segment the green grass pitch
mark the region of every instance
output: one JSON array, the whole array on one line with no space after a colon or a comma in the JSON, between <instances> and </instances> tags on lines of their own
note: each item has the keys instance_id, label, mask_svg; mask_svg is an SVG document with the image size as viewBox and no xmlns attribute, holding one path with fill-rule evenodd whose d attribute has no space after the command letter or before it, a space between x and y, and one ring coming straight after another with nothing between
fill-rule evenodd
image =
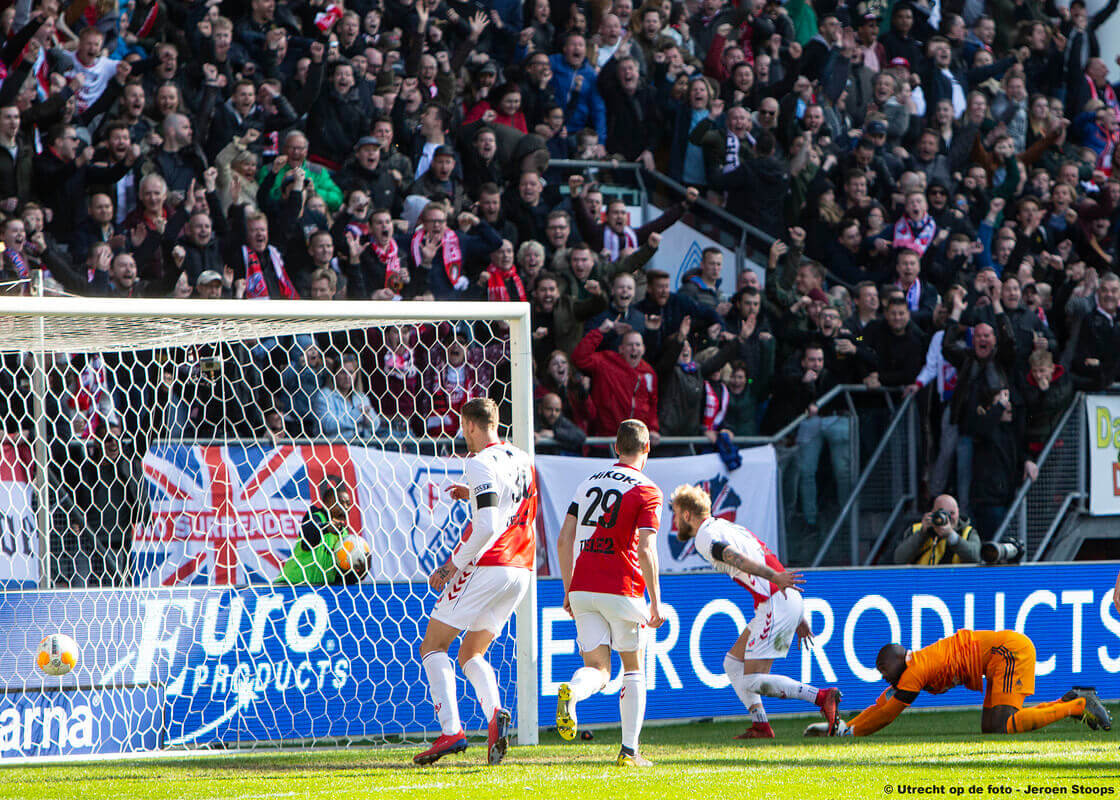
<instances>
[{"instance_id":1,"label":"green grass pitch","mask_svg":"<svg viewBox=\"0 0 1120 800\"><path fill-rule=\"evenodd\" d=\"M414 767L410 761L417 748L330 750L294 753L258 752L245 755L103 762L0 768L0 798L76 798L222 800L313 798L377 800L404 797L428 800L529 797L536 800L598 798L742 799L879 798L897 795L952 797L1006 797L1045 796L1120 797L1120 735L1090 731L1080 722L1066 719L1041 731L1015 736L980 736L978 710L962 712L906 713L887 729L868 739L802 739L807 718L772 720L778 738L770 741L732 741L746 723L704 723L646 728L642 750L656 765L645 770L624 770L613 765L619 745L619 729L597 730L593 741L562 742L555 732L543 732L541 746L513 748L500 768L485 766L485 741L473 741L466 753L447 757L431 767Z\"/></svg>"}]
</instances>

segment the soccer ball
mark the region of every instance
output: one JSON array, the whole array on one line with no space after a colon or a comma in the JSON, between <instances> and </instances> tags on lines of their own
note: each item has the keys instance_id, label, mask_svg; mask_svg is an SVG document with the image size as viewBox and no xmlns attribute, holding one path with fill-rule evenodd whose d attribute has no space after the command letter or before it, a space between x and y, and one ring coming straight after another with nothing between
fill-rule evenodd
<instances>
[{"instance_id":1,"label":"soccer ball","mask_svg":"<svg viewBox=\"0 0 1120 800\"><path fill-rule=\"evenodd\" d=\"M364 537L356 534L349 534L343 540L335 551L336 564L339 572L346 576L352 575L359 578L364 576L368 571L371 554L370 546Z\"/></svg>"},{"instance_id":2,"label":"soccer ball","mask_svg":"<svg viewBox=\"0 0 1120 800\"><path fill-rule=\"evenodd\" d=\"M53 676L63 676L72 671L79 661L79 651L78 646L74 639L64 634L56 633L46 637L41 641L37 652L36 661L38 667L47 674Z\"/></svg>"}]
</instances>

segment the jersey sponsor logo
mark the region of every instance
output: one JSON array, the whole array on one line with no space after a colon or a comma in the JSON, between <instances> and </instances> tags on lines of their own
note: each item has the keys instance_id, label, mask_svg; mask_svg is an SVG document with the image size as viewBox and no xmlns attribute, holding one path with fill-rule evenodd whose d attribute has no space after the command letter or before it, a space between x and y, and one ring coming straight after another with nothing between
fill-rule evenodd
<instances>
[{"instance_id":1,"label":"jersey sponsor logo","mask_svg":"<svg viewBox=\"0 0 1120 800\"><path fill-rule=\"evenodd\" d=\"M593 536L581 542L579 546L580 552L587 552L600 554L613 555L615 552L614 540L609 538Z\"/></svg>"},{"instance_id":2,"label":"jersey sponsor logo","mask_svg":"<svg viewBox=\"0 0 1120 800\"><path fill-rule=\"evenodd\" d=\"M717 475L694 484L705 490L712 499L712 516L736 523L739 508L743 502L731 486L729 478L723 475ZM684 561L696 553L694 538L682 543L676 536L676 529L674 521L668 540L673 559L678 562Z\"/></svg>"}]
</instances>

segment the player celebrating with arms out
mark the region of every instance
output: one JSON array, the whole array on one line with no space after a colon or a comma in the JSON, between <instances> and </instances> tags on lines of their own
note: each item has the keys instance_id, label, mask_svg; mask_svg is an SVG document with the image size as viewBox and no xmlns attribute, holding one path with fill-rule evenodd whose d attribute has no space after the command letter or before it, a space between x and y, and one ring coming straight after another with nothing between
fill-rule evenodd
<instances>
[{"instance_id":1,"label":"player celebrating with arms out","mask_svg":"<svg viewBox=\"0 0 1120 800\"><path fill-rule=\"evenodd\" d=\"M748 530L727 520L712 517L710 496L699 487L686 484L674 489L671 500L678 538L685 542L695 537L695 548L716 570L726 573L754 597L755 615L744 629L724 659L725 672L736 694L751 713L752 726L736 739L774 738L760 696L801 699L819 706L830 731L835 728L841 692L835 688L818 689L785 676L769 674L775 659L786 657L795 634L804 642L812 641L812 631L802 615L801 574L788 571L760 540Z\"/></svg>"},{"instance_id":2,"label":"player celebrating with arms out","mask_svg":"<svg viewBox=\"0 0 1120 800\"><path fill-rule=\"evenodd\" d=\"M1067 717L1079 717L1092 729L1111 730L1111 717L1093 689L1074 687L1060 699L1023 709L1024 699L1034 693L1036 651L1031 639L1015 631L974 631L965 629L916 651L908 650L899 644L884 645L877 656L876 667L890 686L875 703L846 724L840 722L839 735L868 736L894 721L924 690L937 695L962 684L977 692L986 686L981 722L982 733L1020 733L1035 730ZM824 735L824 731L810 725L805 735Z\"/></svg>"},{"instance_id":3,"label":"player celebrating with arms out","mask_svg":"<svg viewBox=\"0 0 1120 800\"><path fill-rule=\"evenodd\" d=\"M578 645L585 665L558 689L557 728L563 739L574 739L577 727L576 704L602 690L610 679L611 648L619 653L624 670L619 701L623 741L617 761L618 766L648 766L652 763L637 752L645 710L646 689L641 657L643 626L658 627L663 621L659 614L660 593L656 538L660 525L663 496L661 490L641 472L650 454L650 433L642 421L631 418L620 422L614 446L620 460L613 466L595 473L580 484L566 514L557 545L565 592L564 609L575 618ZM650 599L648 608L643 597L648 588Z\"/></svg>"},{"instance_id":4,"label":"player celebrating with arms out","mask_svg":"<svg viewBox=\"0 0 1120 800\"><path fill-rule=\"evenodd\" d=\"M534 522L536 517L537 493L529 456L524 451L501 441L497 434L498 408L488 397L465 402L461 410L461 430L471 455L464 469L465 486L452 486L451 495L455 500L471 499L472 523L446 563L432 572L428 584L441 594L434 607L419 651L442 734L430 748L414 756L415 764L431 764L443 756L465 750L468 745L459 717L453 665L447 652L458 635L466 630L458 651L458 662L472 686L488 721L488 764L498 765L506 753L511 716L501 705L495 672L484 656L494 638L499 634L529 587L535 556Z\"/></svg>"}]
</instances>

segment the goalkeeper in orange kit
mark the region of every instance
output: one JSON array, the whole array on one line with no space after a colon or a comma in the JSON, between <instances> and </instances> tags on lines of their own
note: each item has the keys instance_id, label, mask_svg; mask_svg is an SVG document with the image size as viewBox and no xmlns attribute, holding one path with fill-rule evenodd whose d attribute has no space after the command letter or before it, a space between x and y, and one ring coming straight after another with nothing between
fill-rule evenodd
<instances>
[{"instance_id":1,"label":"goalkeeper in orange kit","mask_svg":"<svg viewBox=\"0 0 1120 800\"><path fill-rule=\"evenodd\" d=\"M846 724L838 724L836 735L867 736L888 725L915 700L922 689L937 695L962 684L972 690L985 692L981 723L982 733L1020 733L1038 729L1069 716L1081 719L1092 729L1111 730L1111 717L1093 689L1074 687L1060 699L1024 708L1024 700L1035 692L1035 648L1028 636L1012 631L980 631L962 630L919 650L911 652L898 644L885 645L879 652L875 666L890 685L875 703ZM825 735L818 725L806 729L806 735Z\"/></svg>"}]
</instances>

